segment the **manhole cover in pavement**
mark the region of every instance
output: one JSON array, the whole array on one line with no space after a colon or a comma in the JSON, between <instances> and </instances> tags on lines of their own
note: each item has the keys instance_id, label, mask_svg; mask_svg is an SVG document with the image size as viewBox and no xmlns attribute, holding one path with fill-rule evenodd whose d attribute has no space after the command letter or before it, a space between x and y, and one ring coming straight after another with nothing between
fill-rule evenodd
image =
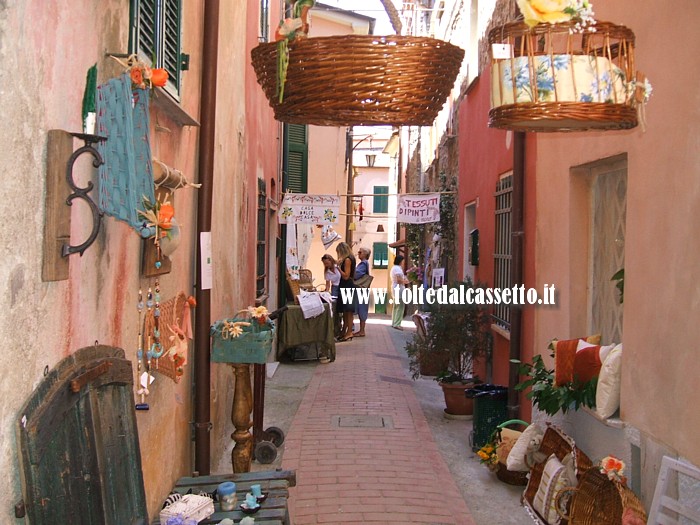
<instances>
[{"instance_id":1,"label":"manhole cover in pavement","mask_svg":"<svg viewBox=\"0 0 700 525\"><path fill-rule=\"evenodd\" d=\"M412 385L411 381L406 379L393 377L389 376L379 375L379 379L383 381L400 384L408 385Z\"/></svg>"},{"instance_id":2,"label":"manhole cover in pavement","mask_svg":"<svg viewBox=\"0 0 700 525\"><path fill-rule=\"evenodd\" d=\"M384 353L375 353L374 355L378 357L390 359L401 359L401 357L397 355L388 354Z\"/></svg>"},{"instance_id":3,"label":"manhole cover in pavement","mask_svg":"<svg viewBox=\"0 0 700 525\"><path fill-rule=\"evenodd\" d=\"M393 422L391 417L378 415L338 415L332 417L332 426L338 428L393 428Z\"/></svg>"}]
</instances>

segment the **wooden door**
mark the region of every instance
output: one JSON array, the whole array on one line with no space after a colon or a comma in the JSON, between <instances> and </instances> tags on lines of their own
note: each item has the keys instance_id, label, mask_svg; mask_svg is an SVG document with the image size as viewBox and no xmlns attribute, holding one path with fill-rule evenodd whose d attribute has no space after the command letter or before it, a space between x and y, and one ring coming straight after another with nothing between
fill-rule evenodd
<instances>
[{"instance_id":1,"label":"wooden door","mask_svg":"<svg viewBox=\"0 0 700 525\"><path fill-rule=\"evenodd\" d=\"M59 363L36 389L20 414L17 428L24 499L29 521L32 525L54 524L89 525L135 525L148 523L133 397L133 373L130 361L124 359L124 350L106 346L95 346L81 349Z\"/></svg>"}]
</instances>

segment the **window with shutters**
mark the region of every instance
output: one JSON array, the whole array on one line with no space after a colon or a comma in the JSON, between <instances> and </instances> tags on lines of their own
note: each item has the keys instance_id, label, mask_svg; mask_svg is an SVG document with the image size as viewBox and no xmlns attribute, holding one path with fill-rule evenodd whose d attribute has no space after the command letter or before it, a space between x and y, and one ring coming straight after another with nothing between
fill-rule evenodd
<instances>
[{"instance_id":1,"label":"window with shutters","mask_svg":"<svg viewBox=\"0 0 700 525\"><path fill-rule=\"evenodd\" d=\"M130 51L155 68L162 68L166 70L169 76L168 83L164 89L175 98L179 100L182 67L181 44L181 29L182 7L181 0L131 0L131 9Z\"/></svg>"},{"instance_id":2,"label":"window with shutters","mask_svg":"<svg viewBox=\"0 0 700 525\"><path fill-rule=\"evenodd\" d=\"M266 184L265 179L258 179L257 222L257 240L256 263L256 297L259 298L267 294L267 259L266 255L267 223L267 207Z\"/></svg>"},{"instance_id":3,"label":"window with shutters","mask_svg":"<svg viewBox=\"0 0 700 525\"><path fill-rule=\"evenodd\" d=\"M373 213L388 213L388 194L389 186L374 186L373 191L374 195L373 200Z\"/></svg>"},{"instance_id":4,"label":"window with shutters","mask_svg":"<svg viewBox=\"0 0 700 525\"><path fill-rule=\"evenodd\" d=\"M511 212L512 190L512 174L508 174L501 177L497 184L495 196L496 201L495 214L496 225L495 232L494 273L494 287L503 289L511 287L511 274L510 276L512 254L511 245ZM494 306L494 317L496 325L506 330L510 330L510 305L500 304Z\"/></svg>"},{"instance_id":5,"label":"window with shutters","mask_svg":"<svg viewBox=\"0 0 700 525\"><path fill-rule=\"evenodd\" d=\"M388 260L388 244L385 242L374 242L372 250L373 268L378 269L384 269L388 268L389 261Z\"/></svg>"},{"instance_id":6,"label":"window with shutters","mask_svg":"<svg viewBox=\"0 0 700 525\"><path fill-rule=\"evenodd\" d=\"M286 191L296 193L307 193L308 187L308 126L299 124L287 124L286 129Z\"/></svg>"}]
</instances>

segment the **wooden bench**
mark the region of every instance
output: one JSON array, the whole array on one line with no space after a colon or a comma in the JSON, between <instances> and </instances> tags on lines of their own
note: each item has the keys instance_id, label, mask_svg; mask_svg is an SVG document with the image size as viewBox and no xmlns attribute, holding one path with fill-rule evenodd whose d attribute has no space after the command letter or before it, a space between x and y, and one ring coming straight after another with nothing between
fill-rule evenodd
<instances>
[{"instance_id":1,"label":"wooden bench","mask_svg":"<svg viewBox=\"0 0 700 525\"><path fill-rule=\"evenodd\" d=\"M288 471L276 470L235 474L181 478L176 484L174 491L183 495L189 493L197 494L201 492L210 493L214 492L219 484L225 481L235 481L238 499L238 505L245 500L245 496L252 484L260 484L263 492L268 495L267 499L262 503L259 511L252 515L255 519L255 524L274 525L291 525L287 506L288 488L296 485L295 471ZM221 511L219 502L215 502L215 514L208 519L199 523L205 525L218 523L225 518L230 518L237 524L245 515L241 510L237 509L233 511ZM158 519L152 525L162 525Z\"/></svg>"},{"instance_id":2,"label":"wooden bench","mask_svg":"<svg viewBox=\"0 0 700 525\"><path fill-rule=\"evenodd\" d=\"M16 506L16 517L26 516L32 525L147 525L149 521L144 488L133 396L134 372L122 349L106 346L94 346L81 349L63 360L49 372L33 393L18 416L16 429L19 446L23 501ZM223 480L236 480L241 502L252 483L260 483L270 496L255 515L256 523L288 524L287 502L288 487L296 485L294 471L268 471L237 475L213 476L179 479L174 490L185 493L191 488L194 493L201 491L212 493ZM239 511L230 513L217 512L212 518L202 523L217 523L225 517L231 517L237 524L244 515Z\"/></svg>"}]
</instances>

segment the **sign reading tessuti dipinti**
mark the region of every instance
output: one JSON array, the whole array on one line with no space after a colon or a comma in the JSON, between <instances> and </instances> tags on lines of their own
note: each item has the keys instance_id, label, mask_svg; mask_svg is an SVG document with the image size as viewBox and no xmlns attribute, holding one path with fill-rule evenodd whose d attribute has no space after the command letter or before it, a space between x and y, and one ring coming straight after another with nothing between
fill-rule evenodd
<instances>
[{"instance_id":1,"label":"sign reading tessuti dipinti","mask_svg":"<svg viewBox=\"0 0 700 525\"><path fill-rule=\"evenodd\" d=\"M433 194L405 195L399 195L398 202L397 221L412 224L423 224L436 222L440 222L440 193L431 193Z\"/></svg>"}]
</instances>

